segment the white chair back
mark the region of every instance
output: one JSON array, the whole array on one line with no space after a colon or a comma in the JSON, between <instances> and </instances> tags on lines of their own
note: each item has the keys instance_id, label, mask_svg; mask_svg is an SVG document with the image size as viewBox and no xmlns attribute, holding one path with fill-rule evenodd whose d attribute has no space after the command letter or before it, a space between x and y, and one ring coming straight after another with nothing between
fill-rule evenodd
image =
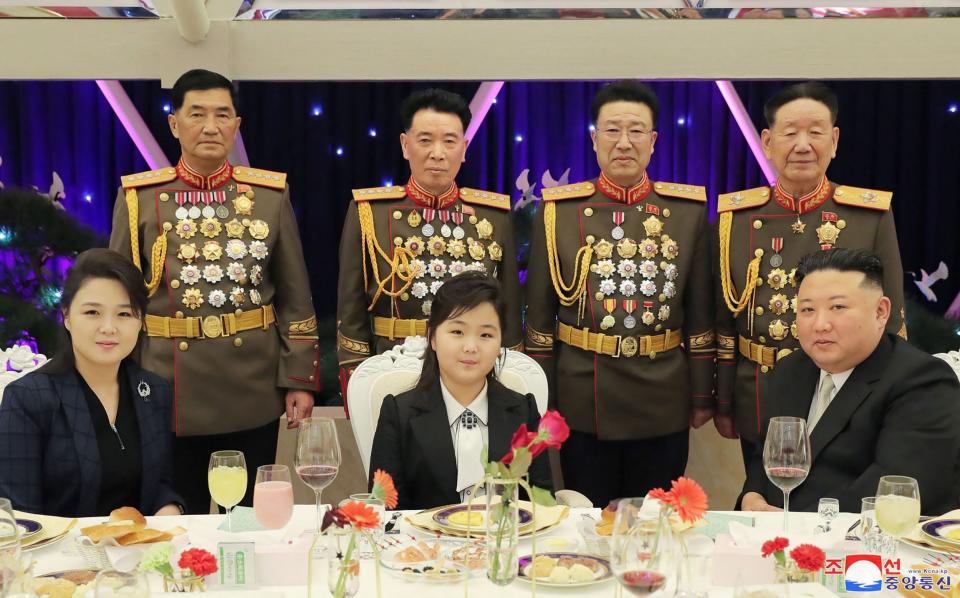
<instances>
[{"instance_id":1,"label":"white chair back","mask_svg":"<svg viewBox=\"0 0 960 598\"><path fill-rule=\"evenodd\" d=\"M421 371L423 354L427 343L425 337L408 337L403 344L383 354L366 359L352 374L348 384L346 399L352 427L360 453L365 473L369 478L370 454L383 400L388 395L397 395L414 387ZM546 411L548 396L547 378L541 367L530 357L520 352L508 350L502 366L498 366L498 378L505 386L522 394L532 393L536 400L538 410L541 415Z\"/></svg>"},{"instance_id":2,"label":"white chair back","mask_svg":"<svg viewBox=\"0 0 960 598\"><path fill-rule=\"evenodd\" d=\"M4 350L0 355L0 402L2 402L3 391L5 386L22 376L40 367L48 360L44 354L36 354L28 347L24 345L19 345Z\"/></svg>"}]
</instances>

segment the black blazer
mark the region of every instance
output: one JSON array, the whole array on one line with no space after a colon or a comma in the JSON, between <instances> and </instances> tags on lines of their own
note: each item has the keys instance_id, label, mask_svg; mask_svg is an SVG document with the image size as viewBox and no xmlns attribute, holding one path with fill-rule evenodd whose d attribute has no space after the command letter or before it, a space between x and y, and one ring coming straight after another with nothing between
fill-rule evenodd
<instances>
[{"instance_id":1,"label":"black blazer","mask_svg":"<svg viewBox=\"0 0 960 598\"><path fill-rule=\"evenodd\" d=\"M880 477L884 475L906 475L918 479L923 514L938 515L960 506L960 384L955 374L945 362L915 348L899 337L888 333L868 358L856 367L822 416L811 435L812 466L808 478L790 494L790 510L815 511L821 497L839 498L841 512L860 512L861 498L875 495ZM763 467L762 452L769 416L794 416L806 419L821 371L803 351L797 351L778 363L771 376L768 395L764 399L769 406L755 457L751 462L743 492L759 492L771 505L783 506L782 492L768 480Z\"/></svg>"},{"instance_id":2,"label":"black blazer","mask_svg":"<svg viewBox=\"0 0 960 598\"><path fill-rule=\"evenodd\" d=\"M423 509L461 502L456 490L457 470L455 454L446 408L438 381L429 392L414 389L395 396L389 395L384 399L373 443L370 462L370 485L374 471L381 468L392 476L399 495L398 509ZM509 451L511 437L521 424L526 423L528 430L536 431L540 418L533 395L520 395L493 379L488 383L488 441L490 460L499 460ZM550 490L552 483L547 452L535 459L529 470L531 484Z\"/></svg>"},{"instance_id":3,"label":"black blazer","mask_svg":"<svg viewBox=\"0 0 960 598\"><path fill-rule=\"evenodd\" d=\"M101 465L97 439L77 373L49 374L39 371L29 373L6 386L0 406L0 496L9 497L15 509L42 514L74 517L104 515L95 512L101 483ZM139 505L116 505L137 507L144 515L152 515L168 503L184 504L174 490L172 481L171 388L167 381L127 360L126 368L140 433L143 464ZM150 387L149 395L143 398L137 390L142 381Z\"/></svg>"}]
</instances>

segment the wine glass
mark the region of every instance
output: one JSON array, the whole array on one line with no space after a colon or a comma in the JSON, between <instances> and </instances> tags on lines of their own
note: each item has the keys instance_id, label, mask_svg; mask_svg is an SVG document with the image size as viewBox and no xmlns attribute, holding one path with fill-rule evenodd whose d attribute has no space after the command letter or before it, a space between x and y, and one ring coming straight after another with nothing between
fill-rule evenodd
<instances>
[{"instance_id":1,"label":"wine glass","mask_svg":"<svg viewBox=\"0 0 960 598\"><path fill-rule=\"evenodd\" d=\"M322 527L322 504L321 500L322 490L333 482L337 475L342 460L334 421L329 418L310 417L302 420L297 433L297 445L295 457L295 468L300 479L314 490L316 499L317 523L318 534Z\"/></svg>"},{"instance_id":2,"label":"wine glass","mask_svg":"<svg viewBox=\"0 0 960 598\"><path fill-rule=\"evenodd\" d=\"M920 495L917 480L906 476L888 475L880 478L875 500L877 522L882 531L888 535L900 538L910 533L918 523L921 510ZM893 551L897 551L895 543Z\"/></svg>"},{"instance_id":3,"label":"wine glass","mask_svg":"<svg viewBox=\"0 0 960 598\"><path fill-rule=\"evenodd\" d=\"M115 597L146 598L150 596L149 587L144 574L136 571L126 572L111 570L103 570L96 576L94 598L111 598Z\"/></svg>"},{"instance_id":4,"label":"wine glass","mask_svg":"<svg viewBox=\"0 0 960 598\"><path fill-rule=\"evenodd\" d=\"M818 514L820 521L818 529L825 533L830 532L832 528L832 521L836 519L839 515L839 500L835 498L820 498L818 505Z\"/></svg>"},{"instance_id":5,"label":"wine glass","mask_svg":"<svg viewBox=\"0 0 960 598\"><path fill-rule=\"evenodd\" d=\"M6 498L0 498L0 596L4 596L20 572L21 560L20 529L13 512L10 500Z\"/></svg>"},{"instance_id":6,"label":"wine glass","mask_svg":"<svg viewBox=\"0 0 960 598\"><path fill-rule=\"evenodd\" d=\"M611 568L623 588L635 595L650 596L668 596L674 593L679 562L677 557L676 546L667 520L660 517L659 509L643 511L643 498L626 498L618 501L611 545Z\"/></svg>"},{"instance_id":7,"label":"wine glass","mask_svg":"<svg viewBox=\"0 0 960 598\"><path fill-rule=\"evenodd\" d=\"M284 465L261 465L257 470L253 502L256 518L265 529L279 529L284 527L289 521L292 515L294 502L293 490L289 468Z\"/></svg>"},{"instance_id":8,"label":"wine glass","mask_svg":"<svg viewBox=\"0 0 960 598\"><path fill-rule=\"evenodd\" d=\"M228 523L228 531L232 533L232 510L244 497L247 486L247 474L244 456L241 451L233 450L214 451L211 455L208 468L208 485L211 496L216 503L225 509Z\"/></svg>"},{"instance_id":9,"label":"wine glass","mask_svg":"<svg viewBox=\"0 0 960 598\"><path fill-rule=\"evenodd\" d=\"M810 443L805 419L783 416L770 418L763 453L763 462L766 473L771 482L782 490L784 498L784 516L783 531L788 532L789 502L790 491L801 484L807 477L811 464Z\"/></svg>"}]
</instances>

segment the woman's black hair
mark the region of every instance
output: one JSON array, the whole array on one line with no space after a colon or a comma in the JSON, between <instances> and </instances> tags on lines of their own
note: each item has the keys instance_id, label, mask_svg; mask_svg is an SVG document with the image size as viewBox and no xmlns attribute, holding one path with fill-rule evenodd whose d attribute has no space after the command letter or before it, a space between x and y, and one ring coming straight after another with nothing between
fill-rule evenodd
<instances>
[{"instance_id":1,"label":"woman's black hair","mask_svg":"<svg viewBox=\"0 0 960 598\"><path fill-rule=\"evenodd\" d=\"M506 309L497 280L481 273L472 271L462 273L447 281L441 286L433 300L427 326L427 346L423 357L424 363L416 388L422 390L429 390L437 384L440 378L439 364L435 353L430 344L440 324L485 303L492 304L497 314L501 331L504 325ZM487 377L493 380L496 368L493 368Z\"/></svg>"},{"instance_id":2,"label":"woman's black hair","mask_svg":"<svg viewBox=\"0 0 960 598\"><path fill-rule=\"evenodd\" d=\"M106 279L118 281L129 296L130 304L136 316L141 319L146 312L148 296L141 273L128 258L115 251L103 248L95 248L82 252L76 259L65 280L60 303L61 312L65 317L79 289L90 279ZM61 338L53 358L39 370L51 374L63 374L71 372L75 367L75 358L70 332L63 327Z\"/></svg>"}]
</instances>

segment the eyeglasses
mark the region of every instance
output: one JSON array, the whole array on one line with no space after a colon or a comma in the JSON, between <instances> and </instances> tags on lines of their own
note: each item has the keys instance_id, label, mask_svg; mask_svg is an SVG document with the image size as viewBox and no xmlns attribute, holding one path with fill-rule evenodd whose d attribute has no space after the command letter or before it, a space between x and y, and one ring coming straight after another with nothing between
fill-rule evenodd
<instances>
[{"instance_id":1,"label":"eyeglasses","mask_svg":"<svg viewBox=\"0 0 960 598\"><path fill-rule=\"evenodd\" d=\"M625 129L621 129L614 127L610 127L599 131L600 136L605 140L615 142L620 140L625 133L631 143L636 143L641 142L652 134L653 130L644 130L637 128Z\"/></svg>"}]
</instances>

